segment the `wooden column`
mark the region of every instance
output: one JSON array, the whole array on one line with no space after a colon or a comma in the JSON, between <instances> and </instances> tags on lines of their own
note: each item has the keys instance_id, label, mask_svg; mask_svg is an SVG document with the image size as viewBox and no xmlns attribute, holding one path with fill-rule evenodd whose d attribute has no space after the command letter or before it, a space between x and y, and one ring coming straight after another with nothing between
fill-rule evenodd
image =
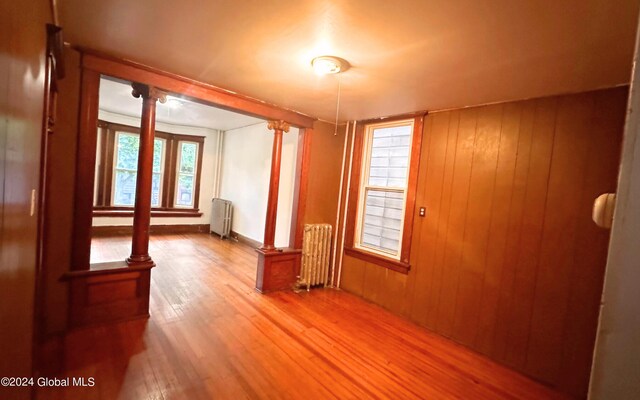
<instances>
[{"instance_id":1,"label":"wooden column","mask_svg":"<svg viewBox=\"0 0 640 400\"><path fill-rule=\"evenodd\" d=\"M261 249L266 251L275 250L274 246L276 225L279 187L281 159L283 132L289 132L289 124L284 121L281 120L277 121L268 121L268 130L274 130L274 138L272 150L271 169L269 192L266 217L264 239Z\"/></svg>"},{"instance_id":2,"label":"wooden column","mask_svg":"<svg viewBox=\"0 0 640 400\"><path fill-rule=\"evenodd\" d=\"M300 269L301 251L289 248L276 249L274 244L275 238L281 158L283 133L289 131L289 124L283 121L269 121L268 128L274 131L274 137L272 154L270 184L265 227L264 241L262 247L258 249L258 263L256 279L256 290L262 293L289 289L293 287Z\"/></svg>"},{"instance_id":3,"label":"wooden column","mask_svg":"<svg viewBox=\"0 0 640 400\"><path fill-rule=\"evenodd\" d=\"M158 100L163 103L166 101L166 94L154 87L137 83L133 83L132 95L137 98L143 98L140 136L134 212L132 246L131 254L127 259L127 264L136 266L154 264L148 252L151 208L152 182L156 104Z\"/></svg>"}]
</instances>

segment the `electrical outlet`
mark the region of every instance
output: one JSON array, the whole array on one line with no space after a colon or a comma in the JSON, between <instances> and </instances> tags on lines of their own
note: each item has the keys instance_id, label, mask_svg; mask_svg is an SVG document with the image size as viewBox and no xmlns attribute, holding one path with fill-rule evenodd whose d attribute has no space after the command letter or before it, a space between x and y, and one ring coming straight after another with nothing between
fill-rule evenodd
<instances>
[{"instance_id":1,"label":"electrical outlet","mask_svg":"<svg viewBox=\"0 0 640 400\"><path fill-rule=\"evenodd\" d=\"M425 217L426 213L426 208L424 207L420 207L419 210L419 216L421 217Z\"/></svg>"}]
</instances>

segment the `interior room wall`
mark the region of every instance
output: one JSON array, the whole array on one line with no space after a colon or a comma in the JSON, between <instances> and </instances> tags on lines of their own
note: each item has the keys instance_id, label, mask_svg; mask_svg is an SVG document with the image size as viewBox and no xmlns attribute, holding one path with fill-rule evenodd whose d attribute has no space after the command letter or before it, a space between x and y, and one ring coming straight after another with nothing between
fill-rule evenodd
<instances>
[{"instance_id":1,"label":"interior room wall","mask_svg":"<svg viewBox=\"0 0 640 400\"><path fill-rule=\"evenodd\" d=\"M339 189L346 125L339 125L336 134L335 125L321 121L315 121L313 129L313 134L311 139L307 194L303 223L330 223L335 231L335 226Z\"/></svg>"},{"instance_id":2,"label":"interior room wall","mask_svg":"<svg viewBox=\"0 0 640 400\"><path fill-rule=\"evenodd\" d=\"M71 261L74 209L74 195L79 103L80 99L80 53L65 47L65 78L58 82L59 86L57 116L55 131L49 138L49 154L47 172L47 202L45 212L45 228L43 262L44 286L42 290L43 324L43 333L48 337L55 337L66 330L68 293L68 285L62 278L64 273L68 271Z\"/></svg>"},{"instance_id":3,"label":"interior room wall","mask_svg":"<svg viewBox=\"0 0 640 400\"><path fill-rule=\"evenodd\" d=\"M43 118L46 36L46 23L51 22L51 11L49 2L42 0L27 2L1 2L0 7L0 34L1 39L0 76L0 289L2 296L0 306L0 377L32 377L32 368L34 321L34 306L37 260L37 229L39 214L37 208L31 213L32 190L39 191L41 142ZM0 388L0 398L27 399L31 398L32 389L28 387L7 387L3 384Z\"/></svg>"},{"instance_id":4,"label":"interior room wall","mask_svg":"<svg viewBox=\"0 0 640 400\"><path fill-rule=\"evenodd\" d=\"M151 225L180 225L209 224L211 217L211 203L217 179L215 166L218 158L218 136L222 133L216 129L186 126L156 122L156 130L169 133L193 135L205 137L200 185L199 204L200 211L203 215L199 217L177 217L173 218L161 217L151 217ZM99 119L107 121L136 127L140 126L140 118L99 110ZM115 217L93 217L93 226L132 226L133 218Z\"/></svg>"},{"instance_id":5,"label":"interior room wall","mask_svg":"<svg viewBox=\"0 0 640 400\"><path fill-rule=\"evenodd\" d=\"M233 212L232 231L258 242L263 242L270 175L273 132L267 129L267 122L226 131L225 130L223 140L220 197L233 202ZM280 182L278 200L275 245L279 247L288 247L289 240L295 180L298 129L292 127L289 132L284 134L282 150Z\"/></svg>"},{"instance_id":6,"label":"interior room wall","mask_svg":"<svg viewBox=\"0 0 640 400\"><path fill-rule=\"evenodd\" d=\"M426 117L420 164L416 207L426 206L426 218L415 217L411 253L411 271L406 275L345 255L341 287L395 312L526 374L579 397L586 395L607 251L609 231L598 228L591 220L592 201L601 193L615 192L627 93L626 87L591 92L431 113Z\"/></svg>"},{"instance_id":7,"label":"interior room wall","mask_svg":"<svg viewBox=\"0 0 640 400\"><path fill-rule=\"evenodd\" d=\"M637 241L640 236L640 117L636 111L640 108L640 94L639 90L640 65L638 61L638 50L636 50L636 61L625 131L624 144L614 220L606 269L602 311L595 354L589 398L595 400L622 399L636 399L640 393L640 259L640 248Z\"/></svg>"}]
</instances>

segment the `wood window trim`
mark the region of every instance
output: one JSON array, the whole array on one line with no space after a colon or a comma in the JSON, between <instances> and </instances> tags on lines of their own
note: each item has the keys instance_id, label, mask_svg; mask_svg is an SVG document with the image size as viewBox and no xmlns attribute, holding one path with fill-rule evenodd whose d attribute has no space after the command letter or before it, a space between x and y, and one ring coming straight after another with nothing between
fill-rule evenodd
<instances>
[{"instance_id":1,"label":"wood window trim","mask_svg":"<svg viewBox=\"0 0 640 400\"><path fill-rule=\"evenodd\" d=\"M410 256L413 226L415 214L415 206L423 128L426 112L371 120L361 121L356 125L351 176L351 185L348 190L350 200L347 211L347 224L345 234L345 254L407 275L411 267L410 262ZM363 250L355 247L355 231L357 224L360 196L362 164L364 155L364 142L367 125L385 122L392 122L405 120L413 118L413 129L410 156L409 174L407 184L403 232L399 260Z\"/></svg>"},{"instance_id":2,"label":"wood window trim","mask_svg":"<svg viewBox=\"0 0 640 400\"><path fill-rule=\"evenodd\" d=\"M155 137L165 139L165 148L163 182L161 194L160 207L152 207L152 217L198 217L203 214L199 211L200 180L201 176L204 147L204 137L195 135L175 134L160 131L156 131ZM93 217L133 217L133 207L111 205L112 196L115 143L116 132L122 132L139 134L139 128L126 125L99 120L98 127L101 131L99 152L102 162L99 167L97 175L97 200L93 208ZM175 193L177 177L176 173L179 143L184 141L198 143L198 150L195 175L196 177L193 207L174 207Z\"/></svg>"}]
</instances>

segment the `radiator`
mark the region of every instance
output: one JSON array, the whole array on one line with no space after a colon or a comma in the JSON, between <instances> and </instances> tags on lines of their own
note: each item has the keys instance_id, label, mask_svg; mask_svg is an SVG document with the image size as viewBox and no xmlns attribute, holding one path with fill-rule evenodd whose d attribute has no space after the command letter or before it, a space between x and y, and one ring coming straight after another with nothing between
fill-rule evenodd
<instances>
[{"instance_id":1,"label":"radiator","mask_svg":"<svg viewBox=\"0 0 640 400\"><path fill-rule=\"evenodd\" d=\"M332 226L329 224L305 224L304 229L302 259L301 271L298 283L298 287L306 286L307 291L313 286L321 285L326 286L328 281L330 259Z\"/></svg>"},{"instance_id":2,"label":"radiator","mask_svg":"<svg viewBox=\"0 0 640 400\"><path fill-rule=\"evenodd\" d=\"M210 227L211 232L218 234L223 239L229 236L231 231L232 213L232 205L231 201L215 198L212 201L212 213Z\"/></svg>"}]
</instances>

